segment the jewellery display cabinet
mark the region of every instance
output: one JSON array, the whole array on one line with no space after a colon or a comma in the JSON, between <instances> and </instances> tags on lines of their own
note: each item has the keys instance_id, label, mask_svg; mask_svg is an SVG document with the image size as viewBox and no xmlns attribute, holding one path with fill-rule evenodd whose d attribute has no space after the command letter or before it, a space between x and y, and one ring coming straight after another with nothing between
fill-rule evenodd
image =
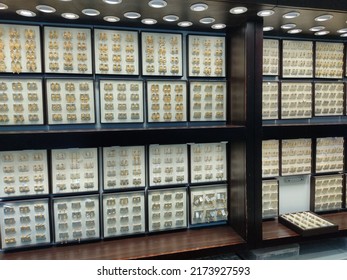
<instances>
[{"instance_id":1,"label":"jewellery display cabinet","mask_svg":"<svg viewBox=\"0 0 347 280\"><path fill-rule=\"evenodd\" d=\"M265 1L261 3L205 0L208 12L194 12L194 1L177 0L173 12L180 16L166 14L172 3L165 0L164 9L158 9L157 27L148 26L146 17L155 14L147 1L132 1L133 6L144 12L141 19L126 19L129 13L122 2L111 11L125 14L122 18L107 15L111 6L104 1L88 1L90 8L80 1L73 8L77 17L73 24L59 15L65 10L63 1L52 1L60 14L47 15L41 12L36 19L24 21L9 0L2 0L0 30L0 259L130 259L185 258L309 240L288 226L291 219L306 227L308 222L295 217L301 213L313 213L312 222L324 217L333 231L315 231L315 237L339 236L347 234L346 145L347 136L346 97L346 42L337 35L320 39L307 32L302 36L288 33L279 26L273 32L265 33L267 25L283 22L282 15L296 10L313 18L329 12L329 7L314 1ZM333 13L339 19L346 17L347 5L336 3ZM88 16L89 8L100 9L100 15ZM235 5L248 7L241 15ZM269 17L262 17L261 10L271 11ZM34 4L31 0L23 6L30 10ZM282 222L283 217L290 217L289 222Z\"/></svg>"}]
</instances>

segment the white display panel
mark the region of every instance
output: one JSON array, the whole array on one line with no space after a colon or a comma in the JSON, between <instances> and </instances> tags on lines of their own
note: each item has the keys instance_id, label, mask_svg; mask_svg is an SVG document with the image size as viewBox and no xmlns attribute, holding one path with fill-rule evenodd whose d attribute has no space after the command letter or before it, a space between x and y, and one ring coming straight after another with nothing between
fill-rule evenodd
<instances>
[{"instance_id":1,"label":"white display panel","mask_svg":"<svg viewBox=\"0 0 347 280\"><path fill-rule=\"evenodd\" d=\"M265 140L267 141L262 141L262 177L265 178L279 176L279 156L280 158L279 151L279 140Z\"/></svg>"},{"instance_id":2,"label":"white display panel","mask_svg":"<svg viewBox=\"0 0 347 280\"><path fill-rule=\"evenodd\" d=\"M342 78L343 76L344 50L344 44L342 43L320 42L316 42L316 44L315 77L320 78Z\"/></svg>"},{"instance_id":3,"label":"white display panel","mask_svg":"<svg viewBox=\"0 0 347 280\"><path fill-rule=\"evenodd\" d=\"M147 81L147 104L148 122L154 123L157 122L182 122L187 121L187 86L186 82L182 81Z\"/></svg>"},{"instance_id":4,"label":"white display panel","mask_svg":"<svg viewBox=\"0 0 347 280\"><path fill-rule=\"evenodd\" d=\"M225 77L226 73L226 64L225 60L226 54L225 55L226 46L225 37L217 36L208 36L188 35L188 67L189 73L187 74L191 77Z\"/></svg>"},{"instance_id":5,"label":"white display panel","mask_svg":"<svg viewBox=\"0 0 347 280\"><path fill-rule=\"evenodd\" d=\"M183 65L182 34L159 33L142 32L142 75L161 76L183 76L183 71L182 67Z\"/></svg>"},{"instance_id":6,"label":"white display panel","mask_svg":"<svg viewBox=\"0 0 347 280\"><path fill-rule=\"evenodd\" d=\"M264 39L263 42L263 75L270 75L277 76L279 73L279 42L278 40L270 39Z\"/></svg>"},{"instance_id":7,"label":"white display panel","mask_svg":"<svg viewBox=\"0 0 347 280\"><path fill-rule=\"evenodd\" d=\"M5 72L17 74L24 73L38 73L42 72L41 65L41 51L40 26L0 24L0 72Z\"/></svg>"},{"instance_id":8,"label":"white display panel","mask_svg":"<svg viewBox=\"0 0 347 280\"><path fill-rule=\"evenodd\" d=\"M91 29L83 28L72 28L52 27L44 26L44 34L45 42L44 40L45 54L45 73L78 74L93 74L92 63Z\"/></svg>"},{"instance_id":9,"label":"white display panel","mask_svg":"<svg viewBox=\"0 0 347 280\"><path fill-rule=\"evenodd\" d=\"M277 217L279 209L278 210L279 196L279 190L278 192L279 187L278 180L263 180L262 183L262 218L264 219Z\"/></svg>"},{"instance_id":10,"label":"white display panel","mask_svg":"<svg viewBox=\"0 0 347 280\"><path fill-rule=\"evenodd\" d=\"M184 184L188 182L188 163L187 144L181 144L177 145L149 145L149 170L150 178L149 182L150 186L172 185L175 184Z\"/></svg>"},{"instance_id":11,"label":"white display panel","mask_svg":"<svg viewBox=\"0 0 347 280\"><path fill-rule=\"evenodd\" d=\"M94 196L57 198L53 200L54 208L54 221L55 243L66 243L72 241L79 241L91 239L95 239L100 237L99 223L99 195Z\"/></svg>"},{"instance_id":12,"label":"white display panel","mask_svg":"<svg viewBox=\"0 0 347 280\"><path fill-rule=\"evenodd\" d=\"M287 40L283 40L283 78L294 78L292 77L300 78L313 78L313 41L301 41Z\"/></svg>"},{"instance_id":13,"label":"white display panel","mask_svg":"<svg viewBox=\"0 0 347 280\"><path fill-rule=\"evenodd\" d=\"M52 189L53 193L68 193L89 192L98 190L98 155L97 148L83 148L77 149L60 149L52 150Z\"/></svg>"},{"instance_id":14,"label":"white display panel","mask_svg":"<svg viewBox=\"0 0 347 280\"><path fill-rule=\"evenodd\" d=\"M139 187L144 187L146 183L145 168L145 146L130 146L128 147L108 147L103 148L103 165L104 187L105 190L116 189L121 189Z\"/></svg>"},{"instance_id":15,"label":"white display panel","mask_svg":"<svg viewBox=\"0 0 347 280\"><path fill-rule=\"evenodd\" d=\"M110 237L143 233L145 232L145 199L144 192L131 192L127 193L119 193L104 195L103 198L103 215L104 233L104 237Z\"/></svg>"},{"instance_id":16,"label":"white display panel","mask_svg":"<svg viewBox=\"0 0 347 280\"><path fill-rule=\"evenodd\" d=\"M47 160L47 150L24 150L22 151L12 151L0 152L0 178L1 184L0 193L0 197L12 197L32 195L37 195L48 194L49 190L48 165Z\"/></svg>"},{"instance_id":17,"label":"white display panel","mask_svg":"<svg viewBox=\"0 0 347 280\"><path fill-rule=\"evenodd\" d=\"M332 82L330 83L315 83L315 116L336 116L343 115L344 111L344 83L336 83Z\"/></svg>"},{"instance_id":18,"label":"white display panel","mask_svg":"<svg viewBox=\"0 0 347 280\"><path fill-rule=\"evenodd\" d=\"M47 79L47 95L48 117L48 124L86 124L95 123L95 117L94 84L93 80L67 79Z\"/></svg>"},{"instance_id":19,"label":"white display panel","mask_svg":"<svg viewBox=\"0 0 347 280\"><path fill-rule=\"evenodd\" d=\"M190 82L190 121L226 121L226 112L227 108L226 99L226 82L221 82L211 81L209 82Z\"/></svg>"},{"instance_id":20,"label":"white display panel","mask_svg":"<svg viewBox=\"0 0 347 280\"><path fill-rule=\"evenodd\" d=\"M149 190L148 195L148 227L150 232L168 230L187 227L187 213L186 188L178 188L176 189Z\"/></svg>"},{"instance_id":21,"label":"white display panel","mask_svg":"<svg viewBox=\"0 0 347 280\"><path fill-rule=\"evenodd\" d=\"M107 30L95 29L94 32L95 54L95 62L96 74L105 74L128 75L139 75L139 51L138 32L114 30Z\"/></svg>"},{"instance_id":22,"label":"white display panel","mask_svg":"<svg viewBox=\"0 0 347 280\"><path fill-rule=\"evenodd\" d=\"M262 118L263 120L267 120L278 119L279 117L279 100L278 102L279 94L279 86L277 82L263 82L262 91L263 95L262 96Z\"/></svg>"},{"instance_id":23,"label":"white display panel","mask_svg":"<svg viewBox=\"0 0 347 280\"><path fill-rule=\"evenodd\" d=\"M50 243L51 238L50 235L50 221L48 199L42 199L41 200L13 201L0 203L0 212L1 248L5 249L32 246L42 244Z\"/></svg>"},{"instance_id":24,"label":"white display panel","mask_svg":"<svg viewBox=\"0 0 347 280\"><path fill-rule=\"evenodd\" d=\"M143 82L141 81L117 80L119 81L111 80L100 80L100 89L101 123L142 123L144 120L143 89Z\"/></svg>"},{"instance_id":25,"label":"white display panel","mask_svg":"<svg viewBox=\"0 0 347 280\"><path fill-rule=\"evenodd\" d=\"M207 186L197 187L191 188L191 202L190 206L191 224L199 224L215 222L222 221L226 221L228 217L228 210L227 206L228 204L227 185L216 185L212 186Z\"/></svg>"},{"instance_id":26,"label":"white display panel","mask_svg":"<svg viewBox=\"0 0 347 280\"><path fill-rule=\"evenodd\" d=\"M36 79L10 78L6 79L0 79L0 126L11 125L42 125L44 122L44 117L42 85L42 79Z\"/></svg>"},{"instance_id":27,"label":"white display panel","mask_svg":"<svg viewBox=\"0 0 347 280\"><path fill-rule=\"evenodd\" d=\"M191 183L197 183L210 182L223 181L227 180L227 160L226 151L227 153L226 143L206 143L202 144L191 144Z\"/></svg>"},{"instance_id":28,"label":"white display panel","mask_svg":"<svg viewBox=\"0 0 347 280\"><path fill-rule=\"evenodd\" d=\"M317 138L316 155L316 173L333 172L344 171L344 137L339 137L333 138Z\"/></svg>"}]
</instances>

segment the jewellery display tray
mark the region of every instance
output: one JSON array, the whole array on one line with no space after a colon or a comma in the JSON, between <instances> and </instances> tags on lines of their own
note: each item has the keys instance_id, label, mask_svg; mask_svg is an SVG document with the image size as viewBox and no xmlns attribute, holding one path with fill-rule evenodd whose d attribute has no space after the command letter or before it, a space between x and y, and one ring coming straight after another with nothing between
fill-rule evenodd
<instances>
[{"instance_id":1,"label":"jewellery display tray","mask_svg":"<svg viewBox=\"0 0 347 280\"><path fill-rule=\"evenodd\" d=\"M309 211L299 212L287 214L283 214L278 217L279 222L291 229L299 234L304 237L333 233L338 231L338 225L334 224L327 220ZM301 217L305 218L316 222L316 226L308 227L309 226L304 227L299 221ZM292 217L289 220L288 217ZM305 219L300 220L305 221Z\"/></svg>"}]
</instances>

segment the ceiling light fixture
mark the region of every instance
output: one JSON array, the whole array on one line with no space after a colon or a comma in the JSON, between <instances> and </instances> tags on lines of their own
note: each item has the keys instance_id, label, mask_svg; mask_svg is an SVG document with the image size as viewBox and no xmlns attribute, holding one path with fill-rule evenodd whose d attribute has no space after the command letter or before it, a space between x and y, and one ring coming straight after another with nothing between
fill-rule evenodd
<instances>
[{"instance_id":1,"label":"ceiling light fixture","mask_svg":"<svg viewBox=\"0 0 347 280\"><path fill-rule=\"evenodd\" d=\"M324 31L320 31L313 34L317 36L322 36L326 35L330 33L331 32L326 30Z\"/></svg>"},{"instance_id":2,"label":"ceiling light fixture","mask_svg":"<svg viewBox=\"0 0 347 280\"><path fill-rule=\"evenodd\" d=\"M106 2L104 3L115 5L113 4L118 4L122 3L122 0L103 0L103 2Z\"/></svg>"},{"instance_id":3,"label":"ceiling light fixture","mask_svg":"<svg viewBox=\"0 0 347 280\"><path fill-rule=\"evenodd\" d=\"M196 4L192 4L190 7L191 10L197 12L199 12L204 11L208 9L208 5L204 3L194 3Z\"/></svg>"},{"instance_id":4,"label":"ceiling light fixture","mask_svg":"<svg viewBox=\"0 0 347 280\"><path fill-rule=\"evenodd\" d=\"M141 23L142 21L143 24L152 25L157 23L157 20L149 18L145 18L146 19L142 19Z\"/></svg>"},{"instance_id":5,"label":"ceiling light fixture","mask_svg":"<svg viewBox=\"0 0 347 280\"><path fill-rule=\"evenodd\" d=\"M345 28L337 30L337 33L346 33L347 32L347 28Z\"/></svg>"},{"instance_id":6,"label":"ceiling light fixture","mask_svg":"<svg viewBox=\"0 0 347 280\"><path fill-rule=\"evenodd\" d=\"M141 14L137 12L126 12L125 14L124 12L124 17L131 19L136 19L141 17Z\"/></svg>"},{"instance_id":7,"label":"ceiling light fixture","mask_svg":"<svg viewBox=\"0 0 347 280\"><path fill-rule=\"evenodd\" d=\"M97 10L95 9L86 9L82 10L82 13L88 16L97 16L101 13Z\"/></svg>"},{"instance_id":8,"label":"ceiling light fixture","mask_svg":"<svg viewBox=\"0 0 347 280\"><path fill-rule=\"evenodd\" d=\"M177 24L177 25L181 27L188 27L193 25L193 23L189 21L182 21Z\"/></svg>"},{"instance_id":9,"label":"ceiling light fixture","mask_svg":"<svg viewBox=\"0 0 347 280\"><path fill-rule=\"evenodd\" d=\"M273 15L275 12L272 10L264 10L260 11L256 14L261 17L265 17Z\"/></svg>"},{"instance_id":10,"label":"ceiling light fixture","mask_svg":"<svg viewBox=\"0 0 347 280\"><path fill-rule=\"evenodd\" d=\"M299 28L295 29L292 29L287 31L287 33L292 34L297 34L302 32L302 29L297 29Z\"/></svg>"},{"instance_id":11,"label":"ceiling light fixture","mask_svg":"<svg viewBox=\"0 0 347 280\"><path fill-rule=\"evenodd\" d=\"M282 17L286 19L292 19L300 16L300 12L292 11L294 12L289 12L283 15Z\"/></svg>"},{"instance_id":12,"label":"ceiling light fixture","mask_svg":"<svg viewBox=\"0 0 347 280\"><path fill-rule=\"evenodd\" d=\"M341 37L347 37L347 33L344 33L339 36Z\"/></svg>"},{"instance_id":13,"label":"ceiling light fixture","mask_svg":"<svg viewBox=\"0 0 347 280\"><path fill-rule=\"evenodd\" d=\"M231 11L228 11L232 14L242 14L246 12L247 12L248 9L245 7L235 7L229 10Z\"/></svg>"},{"instance_id":14,"label":"ceiling light fixture","mask_svg":"<svg viewBox=\"0 0 347 280\"><path fill-rule=\"evenodd\" d=\"M37 14L29 10L21 9L19 10L18 10L15 12L19 15L26 17L35 17L36 15Z\"/></svg>"},{"instance_id":15,"label":"ceiling light fixture","mask_svg":"<svg viewBox=\"0 0 347 280\"><path fill-rule=\"evenodd\" d=\"M120 21L120 18L113 16L105 16L103 19L108 22L112 22L112 23Z\"/></svg>"},{"instance_id":16,"label":"ceiling light fixture","mask_svg":"<svg viewBox=\"0 0 347 280\"><path fill-rule=\"evenodd\" d=\"M219 24L215 24L210 27L213 29L223 29L227 26L226 25L222 23L217 23Z\"/></svg>"},{"instance_id":17,"label":"ceiling light fixture","mask_svg":"<svg viewBox=\"0 0 347 280\"><path fill-rule=\"evenodd\" d=\"M199 20L200 23L205 24L210 24L214 22L215 22L215 18L211 17L205 17L207 18L203 18Z\"/></svg>"},{"instance_id":18,"label":"ceiling light fixture","mask_svg":"<svg viewBox=\"0 0 347 280\"><path fill-rule=\"evenodd\" d=\"M174 22L180 19L179 18L177 15L167 15L163 17L163 21L164 20L168 22Z\"/></svg>"},{"instance_id":19,"label":"ceiling light fixture","mask_svg":"<svg viewBox=\"0 0 347 280\"><path fill-rule=\"evenodd\" d=\"M0 10L3 10L8 9L8 6L5 4L4 3L0 3Z\"/></svg>"},{"instance_id":20,"label":"ceiling light fixture","mask_svg":"<svg viewBox=\"0 0 347 280\"><path fill-rule=\"evenodd\" d=\"M333 16L329 14L324 14L326 15L322 15L315 18L315 21L322 22L327 21L333 18Z\"/></svg>"},{"instance_id":21,"label":"ceiling light fixture","mask_svg":"<svg viewBox=\"0 0 347 280\"><path fill-rule=\"evenodd\" d=\"M287 30L287 29L291 29L296 27L296 24L292 23L287 23L289 24L285 24L281 26L281 28Z\"/></svg>"},{"instance_id":22,"label":"ceiling light fixture","mask_svg":"<svg viewBox=\"0 0 347 280\"><path fill-rule=\"evenodd\" d=\"M36 9L41 12L46 13L52 13L56 12L56 9L50 6L46 5L40 5L36 6Z\"/></svg>"},{"instance_id":23,"label":"ceiling light fixture","mask_svg":"<svg viewBox=\"0 0 347 280\"><path fill-rule=\"evenodd\" d=\"M325 26L316 26L309 29L309 30L313 32L317 32L325 29Z\"/></svg>"},{"instance_id":24,"label":"ceiling light fixture","mask_svg":"<svg viewBox=\"0 0 347 280\"><path fill-rule=\"evenodd\" d=\"M155 8L163 8L167 6L167 2L163 0L151 0L148 4L150 7Z\"/></svg>"},{"instance_id":25,"label":"ceiling light fixture","mask_svg":"<svg viewBox=\"0 0 347 280\"><path fill-rule=\"evenodd\" d=\"M270 26L264 26L263 29L264 32L266 32L274 30L274 27Z\"/></svg>"},{"instance_id":26,"label":"ceiling light fixture","mask_svg":"<svg viewBox=\"0 0 347 280\"><path fill-rule=\"evenodd\" d=\"M61 16L66 19L73 20L77 19L80 17L76 14L72 13L63 13Z\"/></svg>"},{"instance_id":27,"label":"ceiling light fixture","mask_svg":"<svg viewBox=\"0 0 347 280\"><path fill-rule=\"evenodd\" d=\"M71 2L73 0L61 0L59 1L66 2Z\"/></svg>"}]
</instances>

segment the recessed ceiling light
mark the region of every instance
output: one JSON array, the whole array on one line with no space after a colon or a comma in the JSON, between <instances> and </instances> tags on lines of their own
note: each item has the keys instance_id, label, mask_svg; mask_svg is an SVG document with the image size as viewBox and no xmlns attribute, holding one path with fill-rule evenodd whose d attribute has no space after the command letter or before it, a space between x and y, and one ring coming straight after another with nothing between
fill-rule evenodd
<instances>
[{"instance_id":1,"label":"recessed ceiling light","mask_svg":"<svg viewBox=\"0 0 347 280\"><path fill-rule=\"evenodd\" d=\"M338 33L346 33L347 32L347 28L345 28L337 30Z\"/></svg>"},{"instance_id":2,"label":"recessed ceiling light","mask_svg":"<svg viewBox=\"0 0 347 280\"><path fill-rule=\"evenodd\" d=\"M320 22L327 21L333 18L333 16L329 14L325 14L327 15L322 15L315 18L315 22L316 21Z\"/></svg>"},{"instance_id":3,"label":"recessed ceiling light","mask_svg":"<svg viewBox=\"0 0 347 280\"><path fill-rule=\"evenodd\" d=\"M288 19L292 19L297 17L300 16L300 12L298 12L292 11L294 12L290 12L283 15L282 17Z\"/></svg>"},{"instance_id":4,"label":"recessed ceiling light","mask_svg":"<svg viewBox=\"0 0 347 280\"><path fill-rule=\"evenodd\" d=\"M193 25L193 23L189 21L182 21L177 24L177 25L181 27L188 27Z\"/></svg>"},{"instance_id":5,"label":"recessed ceiling light","mask_svg":"<svg viewBox=\"0 0 347 280\"><path fill-rule=\"evenodd\" d=\"M167 15L163 17L163 20L170 22L173 22L178 20L180 18L176 15Z\"/></svg>"},{"instance_id":6,"label":"recessed ceiling light","mask_svg":"<svg viewBox=\"0 0 347 280\"><path fill-rule=\"evenodd\" d=\"M347 37L347 33L344 33L339 36L341 37Z\"/></svg>"},{"instance_id":7,"label":"recessed ceiling light","mask_svg":"<svg viewBox=\"0 0 347 280\"><path fill-rule=\"evenodd\" d=\"M8 9L8 6L5 4L4 3L0 3L0 10L3 10Z\"/></svg>"},{"instance_id":8,"label":"recessed ceiling light","mask_svg":"<svg viewBox=\"0 0 347 280\"><path fill-rule=\"evenodd\" d=\"M248 9L245 7L235 7L229 10L231 11L228 11L232 14L241 14L247 12Z\"/></svg>"},{"instance_id":9,"label":"recessed ceiling light","mask_svg":"<svg viewBox=\"0 0 347 280\"><path fill-rule=\"evenodd\" d=\"M59 0L63 2L69 2L73 0L71 0Z\"/></svg>"},{"instance_id":10,"label":"recessed ceiling light","mask_svg":"<svg viewBox=\"0 0 347 280\"><path fill-rule=\"evenodd\" d=\"M299 28L295 29L292 29L287 31L287 33L292 34L297 34L302 32L302 29L297 29Z\"/></svg>"},{"instance_id":11,"label":"recessed ceiling light","mask_svg":"<svg viewBox=\"0 0 347 280\"><path fill-rule=\"evenodd\" d=\"M143 24L152 25L157 23L157 20L149 18L145 18L147 19L142 19L142 21L141 21Z\"/></svg>"},{"instance_id":12,"label":"recessed ceiling light","mask_svg":"<svg viewBox=\"0 0 347 280\"><path fill-rule=\"evenodd\" d=\"M317 36L322 36L326 35L330 33L331 32L326 30L324 31L320 31L313 34Z\"/></svg>"},{"instance_id":13,"label":"recessed ceiling light","mask_svg":"<svg viewBox=\"0 0 347 280\"><path fill-rule=\"evenodd\" d=\"M215 22L215 18L209 17L205 17L207 18L203 18L199 20L200 23L205 24L210 24L214 22Z\"/></svg>"},{"instance_id":14,"label":"recessed ceiling light","mask_svg":"<svg viewBox=\"0 0 347 280\"><path fill-rule=\"evenodd\" d=\"M37 14L29 10L19 9L21 10L17 10L16 13L22 16L29 17L35 17L36 15Z\"/></svg>"},{"instance_id":15,"label":"recessed ceiling light","mask_svg":"<svg viewBox=\"0 0 347 280\"><path fill-rule=\"evenodd\" d=\"M296 27L296 24L292 23L287 23L289 24L285 24L280 27L283 29L291 29Z\"/></svg>"},{"instance_id":16,"label":"recessed ceiling light","mask_svg":"<svg viewBox=\"0 0 347 280\"><path fill-rule=\"evenodd\" d=\"M36 6L36 9L41 12L46 13L52 13L56 12L56 9L50 6L46 5L40 5Z\"/></svg>"},{"instance_id":17,"label":"recessed ceiling light","mask_svg":"<svg viewBox=\"0 0 347 280\"><path fill-rule=\"evenodd\" d=\"M260 11L256 14L261 17L265 17L273 15L275 12L272 10L264 10Z\"/></svg>"},{"instance_id":18,"label":"recessed ceiling light","mask_svg":"<svg viewBox=\"0 0 347 280\"><path fill-rule=\"evenodd\" d=\"M190 7L191 10L197 12L199 12L204 11L208 9L208 5L204 3L194 3L196 4L192 4Z\"/></svg>"},{"instance_id":19,"label":"recessed ceiling light","mask_svg":"<svg viewBox=\"0 0 347 280\"><path fill-rule=\"evenodd\" d=\"M222 23L217 23L219 24L215 24L210 27L213 29L222 29L226 27L226 25Z\"/></svg>"},{"instance_id":20,"label":"recessed ceiling light","mask_svg":"<svg viewBox=\"0 0 347 280\"><path fill-rule=\"evenodd\" d=\"M150 7L155 8L163 8L167 6L167 2L163 0L151 0L148 4Z\"/></svg>"},{"instance_id":21,"label":"recessed ceiling light","mask_svg":"<svg viewBox=\"0 0 347 280\"><path fill-rule=\"evenodd\" d=\"M72 13L64 13L63 12L62 17L70 20L78 19L80 17L76 14Z\"/></svg>"},{"instance_id":22,"label":"recessed ceiling light","mask_svg":"<svg viewBox=\"0 0 347 280\"><path fill-rule=\"evenodd\" d=\"M108 4L118 4L122 3L122 0L104 0L102 1Z\"/></svg>"},{"instance_id":23,"label":"recessed ceiling light","mask_svg":"<svg viewBox=\"0 0 347 280\"><path fill-rule=\"evenodd\" d=\"M97 16L101 13L97 10L95 9L86 9L82 10L82 13L88 16Z\"/></svg>"},{"instance_id":24,"label":"recessed ceiling light","mask_svg":"<svg viewBox=\"0 0 347 280\"><path fill-rule=\"evenodd\" d=\"M132 19L136 19L141 17L141 14L136 12L127 12L123 14L125 15L124 16L127 18Z\"/></svg>"},{"instance_id":25,"label":"recessed ceiling light","mask_svg":"<svg viewBox=\"0 0 347 280\"><path fill-rule=\"evenodd\" d=\"M271 26L264 26L263 29L264 32L271 31L275 28Z\"/></svg>"},{"instance_id":26,"label":"recessed ceiling light","mask_svg":"<svg viewBox=\"0 0 347 280\"><path fill-rule=\"evenodd\" d=\"M325 26L316 26L309 29L309 30L313 32L317 32L325 29Z\"/></svg>"},{"instance_id":27,"label":"recessed ceiling light","mask_svg":"<svg viewBox=\"0 0 347 280\"><path fill-rule=\"evenodd\" d=\"M116 22L120 21L120 18L113 16L105 16L103 19L108 22Z\"/></svg>"}]
</instances>

